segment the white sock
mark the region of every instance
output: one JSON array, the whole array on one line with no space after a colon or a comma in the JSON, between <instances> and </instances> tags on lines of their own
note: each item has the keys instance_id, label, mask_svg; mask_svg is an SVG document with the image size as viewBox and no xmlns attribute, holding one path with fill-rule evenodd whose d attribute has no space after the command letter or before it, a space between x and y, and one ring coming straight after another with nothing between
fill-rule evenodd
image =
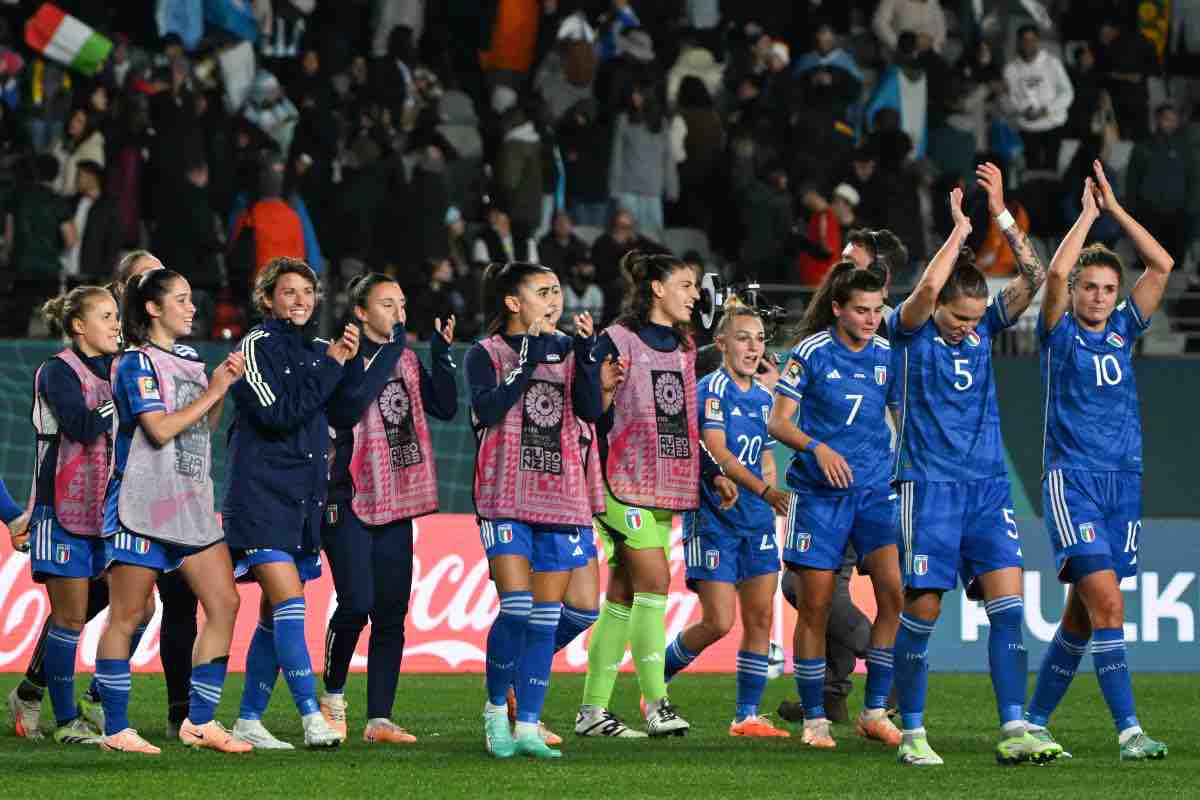
<instances>
[{"instance_id":1,"label":"white sock","mask_svg":"<svg viewBox=\"0 0 1200 800\"><path fill-rule=\"evenodd\" d=\"M869 708L864 708L862 715L863 720L877 720L885 718L886 714L886 708L871 709Z\"/></svg>"},{"instance_id":2,"label":"white sock","mask_svg":"<svg viewBox=\"0 0 1200 800\"><path fill-rule=\"evenodd\" d=\"M369 718L367 722L367 727L377 726L382 725L390 724L391 723L390 719L386 718Z\"/></svg>"},{"instance_id":3,"label":"white sock","mask_svg":"<svg viewBox=\"0 0 1200 800\"><path fill-rule=\"evenodd\" d=\"M1001 727L1002 734L1006 737L1019 737L1026 731L1027 727L1025 722L1021 720L1015 720L1003 724Z\"/></svg>"},{"instance_id":4,"label":"white sock","mask_svg":"<svg viewBox=\"0 0 1200 800\"><path fill-rule=\"evenodd\" d=\"M811 719L804 719L804 727L808 728L811 727L815 727L819 725L828 725L828 719L823 717Z\"/></svg>"},{"instance_id":5,"label":"white sock","mask_svg":"<svg viewBox=\"0 0 1200 800\"><path fill-rule=\"evenodd\" d=\"M344 692L339 691L337 692L326 692L323 699L327 699L336 703L344 702Z\"/></svg>"},{"instance_id":6,"label":"white sock","mask_svg":"<svg viewBox=\"0 0 1200 800\"><path fill-rule=\"evenodd\" d=\"M1119 745L1123 746L1127 741L1135 735L1143 732L1141 727L1136 725L1119 732L1118 739Z\"/></svg>"},{"instance_id":7,"label":"white sock","mask_svg":"<svg viewBox=\"0 0 1200 800\"><path fill-rule=\"evenodd\" d=\"M325 720L319 711L303 715L302 720L302 724L305 729L316 723L317 720Z\"/></svg>"},{"instance_id":8,"label":"white sock","mask_svg":"<svg viewBox=\"0 0 1200 800\"><path fill-rule=\"evenodd\" d=\"M539 737L538 723L532 723L519 721L515 723L514 738Z\"/></svg>"},{"instance_id":9,"label":"white sock","mask_svg":"<svg viewBox=\"0 0 1200 800\"><path fill-rule=\"evenodd\" d=\"M902 730L902 736L919 737L923 737L927 734L924 726L916 729L906 729Z\"/></svg>"}]
</instances>

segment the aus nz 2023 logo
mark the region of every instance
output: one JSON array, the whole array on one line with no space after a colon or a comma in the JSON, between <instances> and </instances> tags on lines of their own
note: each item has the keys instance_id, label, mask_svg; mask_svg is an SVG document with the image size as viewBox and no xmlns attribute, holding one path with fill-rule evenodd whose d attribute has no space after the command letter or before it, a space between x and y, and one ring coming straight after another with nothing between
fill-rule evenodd
<instances>
[{"instance_id":1,"label":"aus nz 2023 logo","mask_svg":"<svg viewBox=\"0 0 1200 800\"><path fill-rule=\"evenodd\" d=\"M209 430L206 414L202 415L198 421L173 439L176 474L197 482L204 481L207 476L207 465ZM174 380L174 409L185 408L201 397L205 387L198 382L177 376Z\"/></svg>"},{"instance_id":2,"label":"aus nz 2023 logo","mask_svg":"<svg viewBox=\"0 0 1200 800\"><path fill-rule=\"evenodd\" d=\"M392 379L384 388L377 401L388 444L391 465L393 469L401 469L414 466L423 462L423 456L415 430L412 409L412 402L407 387L401 379Z\"/></svg>"},{"instance_id":3,"label":"aus nz 2023 logo","mask_svg":"<svg viewBox=\"0 0 1200 800\"><path fill-rule=\"evenodd\" d=\"M560 475L563 470L562 434L565 394L563 384L534 379L530 381L522 403L520 470Z\"/></svg>"},{"instance_id":4,"label":"aus nz 2023 logo","mask_svg":"<svg viewBox=\"0 0 1200 800\"><path fill-rule=\"evenodd\" d=\"M676 371L651 370L651 378L656 414L656 422L659 457L671 459L687 459L691 457L686 410L685 388L682 374Z\"/></svg>"}]
</instances>

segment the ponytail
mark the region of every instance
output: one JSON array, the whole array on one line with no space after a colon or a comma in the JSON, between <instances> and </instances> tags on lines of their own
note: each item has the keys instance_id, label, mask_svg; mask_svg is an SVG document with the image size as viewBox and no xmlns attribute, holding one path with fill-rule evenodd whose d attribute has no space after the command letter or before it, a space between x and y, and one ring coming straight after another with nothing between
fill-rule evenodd
<instances>
[{"instance_id":1,"label":"ponytail","mask_svg":"<svg viewBox=\"0 0 1200 800\"><path fill-rule=\"evenodd\" d=\"M682 269L694 269L689 264L670 254L652 254L634 250L627 253L619 260L619 271L626 285L625 297L616 323L635 331L650 325L650 313L656 299L651 285L655 281L665 282L675 271ZM691 326L689 322L675 322L674 328L683 349L691 349Z\"/></svg>"},{"instance_id":2,"label":"ponytail","mask_svg":"<svg viewBox=\"0 0 1200 800\"><path fill-rule=\"evenodd\" d=\"M517 295L520 288L531 276L542 274L555 275L554 271L542 265L530 262L513 261L509 262L490 262L483 274L481 291L485 320L484 330L489 335L496 335L504 330L512 313L505 304L505 297Z\"/></svg>"},{"instance_id":3,"label":"ponytail","mask_svg":"<svg viewBox=\"0 0 1200 800\"><path fill-rule=\"evenodd\" d=\"M828 272L809 303L794 337L797 343L816 333L828 329L837 321L833 309L833 303L843 306L848 303L854 291L871 292L883 292L883 283L878 275L871 271L858 269L852 261L840 261Z\"/></svg>"}]
</instances>

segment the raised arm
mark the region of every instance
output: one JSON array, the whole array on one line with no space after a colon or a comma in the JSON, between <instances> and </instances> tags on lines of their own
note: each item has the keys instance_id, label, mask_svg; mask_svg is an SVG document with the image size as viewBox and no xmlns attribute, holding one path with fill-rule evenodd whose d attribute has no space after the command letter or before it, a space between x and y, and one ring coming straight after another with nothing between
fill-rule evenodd
<instances>
[{"instance_id":1,"label":"raised arm","mask_svg":"<svg viewBox=\"0 0 1200 800\"><path fill-rule=\"evenodd\" d=\"M979 185L987 192L989 211L1000 227L1016 260L1018 275L1000 292L1006 317L1009 322L1015 322L1026 310L1046 279L1046 271L1031 243L1027 234L1018 227L1004 202L1002 173L996 165L989 162L979 166L976 171Z\"/></svg>"},{"instance_id":2,"label":"raised arm","mask_svg":"<svg viewBox=\"0 0 1200 800\"><path fill-rule=\"evenodd\" d=\"M1095 194L1096 188L1091 178L1086 178L1081 203L1081 213L1060 245L1052 259L1046 278L1046 285L1041 314L1043 334L1052 331L1069 307L1069 292L1068 281L1071 271L1077 262L1082 248L1090 229L1100 214Z\"/></svg>"},{"instance_id":3,"label":"raised arm","mask_svg":"<svg viewBox=\"0 0 1200 800\"><path fill-rule=\"evenodd\" d=\"M910 296L901 304L900 323L902 330L912 331L924 324L933 313L938 295L953 271L961 249L972 229L970 221L962 211L963 190L956 188L948 195L954 226L946 241L929 263Z\"/></svg>"},{"instance_id":4,"label":"raised arm","mask_svg":"<svg viewBox=\"0 0 1200 800\"><path fill-rule=\"evenodd\" d=\"M1110 213L1130 240L1145 268L1132 289L1131 298L1141 319L1148 320L1159 307L1175 262L1173 258L1150 233L1120 205L1099 161L1094 164L1099 207Z\"/></svg>"}]
</instances>

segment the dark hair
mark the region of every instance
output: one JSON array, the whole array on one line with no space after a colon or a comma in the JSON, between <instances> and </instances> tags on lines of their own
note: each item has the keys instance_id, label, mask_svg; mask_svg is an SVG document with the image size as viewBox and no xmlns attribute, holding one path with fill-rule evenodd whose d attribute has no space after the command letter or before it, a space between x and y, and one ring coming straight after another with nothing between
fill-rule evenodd
<instances>
[{"instance_id":1,"label":"dark hair","mask_svg":"<svg viewBox=\"0 0 1200 800\"><path fill-rule=\"evenodd\" d=\"M286 274L296 274L309 281L313 286L316 299L319 303L321 296L321 286L314 271L306 262L298 258L284 256L271 259L259 274L252 290L251 300L255 308L265 316L270 316L271 312L267 302L272 297L278 281Z\"/></svg>"},{"instance_id":2,"label":"dark hair","mask_svg":"<svg viewBox=\"0 0 1200 800\"><path fill-rule=\"evenodd\" d=\"M60 168L58 160L54 156L47 153L36 155L32 163L34 177L36 181L41 182L54 181L58 176Z\"/></svg>"},{"instance_id":3,"label":"dark hair","mask_svg":"<svg viewBox=\"0 0 1200 800\"><path fill-rule=\"evenodd\" d=\"M865 228L859 228L848 232L846 239L848 243L860 246L869 253L872 259L872 265L868 265L868 270L874 266L877 275L886 287L897 270L906 266L908 262L908 250L902 241L891 231L887 229L873 230Z\"/></svg>"},{"instance_id":4,"label":"dark hair","mask_svg":"<svg viewBox=\"0 0 1200 800\"><path fill-rule=\"evenodd\" d=\"M1124 263L1118 254L1101 243L1095 243L1082 249L1076 263L1072 268L1068 277L1068 288L1073 290L1079 275L1083 269L1090 267L1105 267L1115 272L1118 278L1118 292L1124 289Z\"/></svg>"},{"instance_id":5,"label":"dark hair","mask_svg":"<svg viewBox=\"0 0 1200 800\"><path fill-rule=\"evenodd\" d=\"M1156 118L1166 112L1173 112L1178 113L1177 107L1172 102L1165 102L1158 105L1155 109L1154 113Z\"/></svg>"},{"instance_id":6,"label":"dark hair","mask_svg":"<svg viewBox=\"0 0 1200 800\"><path fill-rule=\"evenodd\" d=\"M976 267L974 251L964 246L960 251L953 270L938 295L936 303L940 305L952 302L962 297L987 300L989 293L985 275Z\"/></svg>"},{"instance_id":7,"label":"dark hair","mask_svg":"<svg viewBox=\"0 0 1200 800\"><path fill-rule=\"evenodd\" d=\"M712 343L698 349L695 364L695 369L696 377L700 378L719 369L723 363L724 357L720 350Z\"/></svg>"},{"instance_id":8,"label":"dark hair","mask_svg":"<svg viewBox=\"0 0 1200 800\"><path fill-rule=\"evenodd\" d=\"M677 96L677 106L681 109L713 109L713 99L705 84L697 77L693 75L687 75L679 84Z\"/></svg>"},{"instance_id":9,"label":"dark hair","mask_svg":"<svg viewBox=\"0 0 1200 800\"><path fill-rule=\"evenodd\" d=\"M624 254L619 263L619 271L625 283L626 290L620 313L615 322L635 331L650 324L650 313L655 299L652 288L653 281L665 281L676 271L682 269L693 270L690 265L671 254L653 254L634 250ZM680 339L683 349L691 349L691 325L688 321L675 323L674 328Z\"/></svg>"},{"instance_id":10,"label":"dark hair","mask_svg":"<svg viewBox=\"0 0 1200 800\"><path fill-rule=\"evenodd\" d=\"M851 261L840 261L828 272L809 303L795 336L797 341L801 341L812 335L828 328L837 321L833 309L834 302L841 306L849 302L854 292L883 292L883 283L877 275L868 270L861 270Z\"/></svg>"},{"instance_id":11,"label":"dark hair","mask_svg":"<svg viewBox=\"0 0 1200 800\"><path fill-rule=\"evenodd\" d=\"M530 262L513 261L509 262L492 262L486 268L483 275L481 291L483 308L485 315L485 331L489 336L501 333L507 323L511 313L504 302L506 297L516 295L522 285L531 277L542 274L555 275L554 271L548 267Z\"/></svg>"},{"instance_id":12,"label":"dark hair","mask_svg":"<svg viewBox=\"0 0 1200 800\"><path fill-rule=\"evenodd\" d=\"M1017 39L1023 38L1026 33L1031 33L1040 39L1041 38L1040 33L1036 25L1027 23L1018 27L1016 35L1017 35Z\"/></svg>"},{"instance_id":13,"label":"dark hair","mask_svg":"<svg viewBox=\"0 0 1200 800\"><path fill-rule=\"evenodd\" d=\"M628 85L623 95L620 110L625 113L630 123L637 124L644 124L649 131L655 133L662 132L664 125L664 115L659 98L657 85L653 81L639 80ZM642 96L642 106L640 110L634 108L632 98L635 91Z\"/></svg>"},{"instance_id":14,"label":"dark hair","mask_svg":"<svg viewBox=\"0 0 1200 800\"><path fill-rule=\"evenodd\" d=\"M367 308L370 295L374 288L385 283L394 283L399 285L399 281L395 277L376 272L361 273L350 280L346 287L347 295L351 305L365 309Z\"/></svg>"},{"instance_id":15,"label":"dark hair","mask_svg":"<svg viewBox=\"0 0 1200 800\"><path fill-rule=\"evenodd\" d=\"M72 321L82 318L95 299L102 296L112 298L108 289L104 287L87 285L78 287L48 300L40 307L40 314L46 322L61 329L65 336L73 338L75 334L71 327Z\"/></svg>"},{"instance_id":16,"label":"dark hair","mask_svg":"<svg viewBox=\"0 0 1200 800\"><path fill-rule=\"evenodd\" d=\"M174 279L185 279L177 272L164 268L157 268L141 274L138 278L127 283L124 290L122 306L122 335L125 343L130 346L141 346L148 342L152 320L145 307L147 302L161 303Z\"/></svg>"}]
</instances>

